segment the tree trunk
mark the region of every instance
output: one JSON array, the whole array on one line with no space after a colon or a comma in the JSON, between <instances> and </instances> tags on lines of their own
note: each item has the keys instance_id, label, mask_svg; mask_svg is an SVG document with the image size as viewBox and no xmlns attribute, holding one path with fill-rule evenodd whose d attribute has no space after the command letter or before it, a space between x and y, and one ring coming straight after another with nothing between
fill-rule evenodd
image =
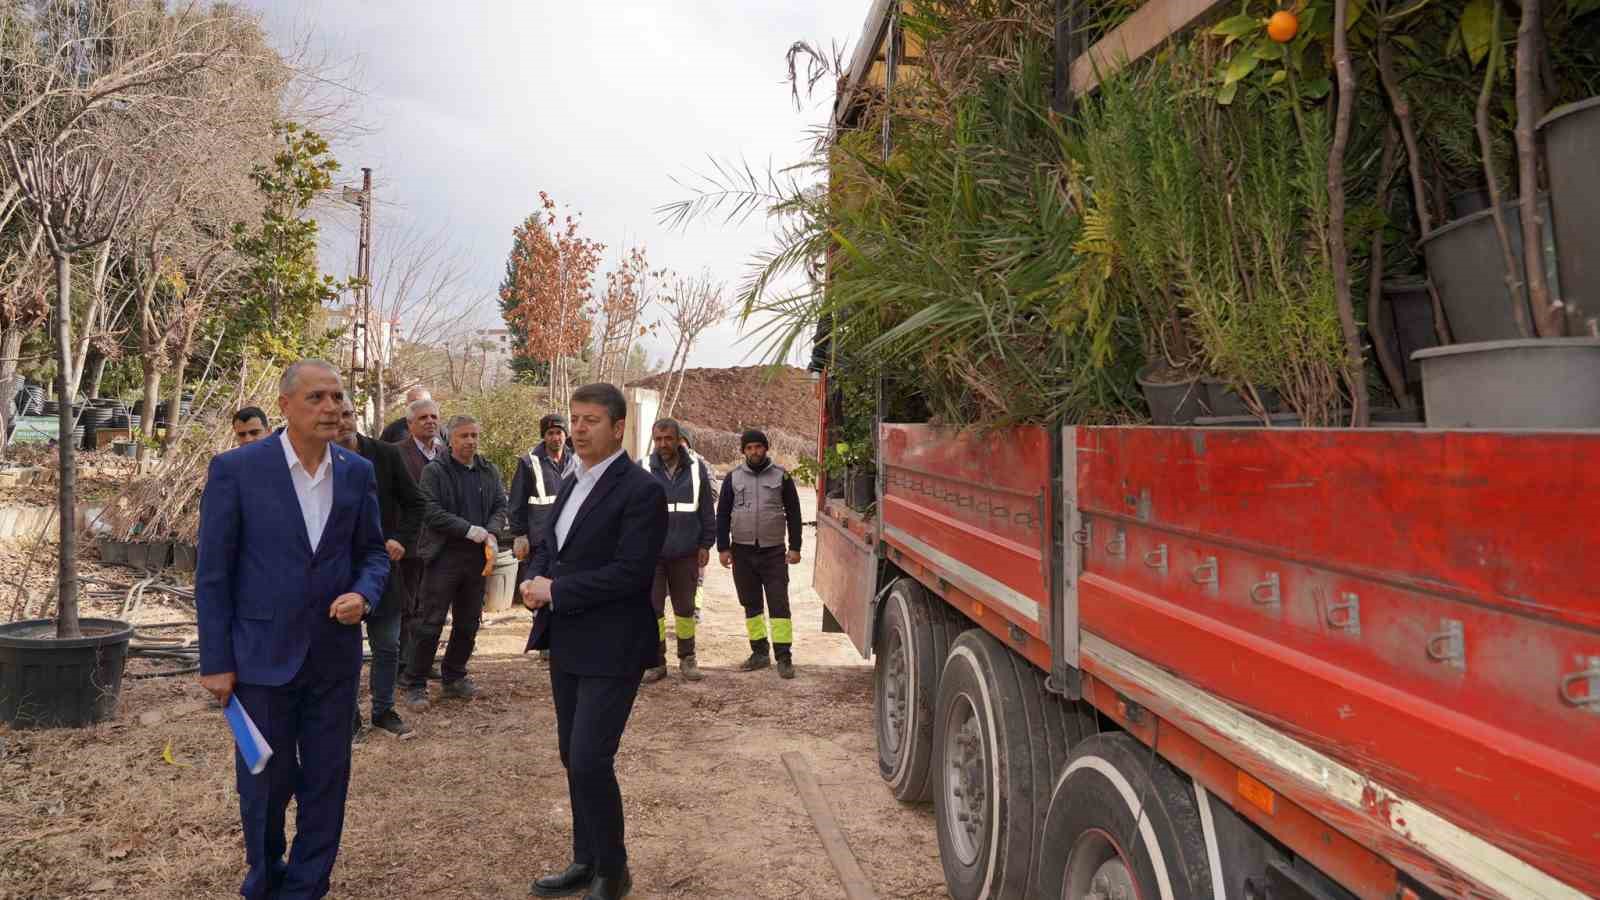
<instances>
[{"instance_id":1,"label":"tree trunk","mask_svg":"<svg viewBox=\"0 0 1600 900\"><path fill-rule=\"evenodd\" d=\"M1335 0L1334 51L1338 90L1335 132L1328 159L1327 180L1329 195L1329 246L1339 317L1345 341L1346 359L1346 377L1351 395L1353 427L1365 427L1369 420L1365 372L1358 325L1355 319L1345 235L1346 200L1344 182L1344 157L1348 143L1355 100L1356 85L1347 36L1349 0Z\"/></svg>"},{"instance_id":2,"label":"tree trunk","mask_svg":"<svg viewBox=\"0 0 1600 900\"><path fill-rule=\"evenodd\" d=\"M92 372L89 396L93 398L99 398L103 377L109 361L108 357L103 354L99 354L92 368Z\"/></svg>"},{"instance_id":3,"label":"tree trunk","mask_svg":"<svg viewBox=\"0 0 1600 900\"><path fill-rule=\"evenodd\" d=\"M72 439L73 419L68 388L68 374L72 367L70 259L66 254L57 254L56 261L57 299L56 323L57 381L63 395L58 414L58 506L59 528L57 638L72 639L81 637L77 603L75 491L75 453Z\"/></svg>"},{"instance_id":4,"label":"tree trunk","mask_svg":"<svg viewBox=\"0 0 1600 900\"><path fill-rule=\"evenodd\" d=\"M141 420L141 428L146 439L154 438L156 431L156 411L159 400L161 377L158 361L150 355L145 355L141 361L144 378L143 383L143 412ZM149 449L146 441L140 441L138 455L142 459ZM169 431L170 429L171 411L169 411Z\"/></svg>"},{"instance_id":5,"label":"tree trunk","mask_svg":"<svg viewBox=\"0 0 1600 900\"><path fill-rule=\"evenodd\" d=\"M0 459L4 459L4 450L8 442L8 433L12 411L11 402L17 391L15 380L21 346L24 336L24 329L19 327L0 328Z\"/></svg>"},{"instance_id":6,"label":"tree trunk","mask_svg":"<svg viewBox=\"0 0 1600 900\"><path fill-rule=\"evenodd\" d=\"M1502 199L1494 164L1492 138L1489 125L1489 108L1493 92L1494 76L1499 67L1501 8L1500 3L1495 3L1492 19L1490 49L1475 112L1475 124L1492 212L1492 216L1501 250L1505 284L1507 295L1520 336L1529 337L1533 335L1521 278L1522 267L1518 265L1511 248L1509 231L1502 208Z\"/></svg>"},{"instance_id":7,"label":"tree trunk","mask_svg":"<svg viewBox=\"0 0 1600 900\"><path fill-rule=\"evenodd\" d=\"M1566 333L1565 311L1551 297L1545 265L1542 221L1538 209L1538 154L1535 131L1541 108L1537 66L1542 44L1542 21L1539 0L1521 0L1522 9L1518 31L1515 80L1516 125L1514 131L1517 146L1524 264L1528 289L1528 299L1536 332L1541 337L1559 337Z\"/></svg>"},{"instance_id":8,"label":"tree trunk","mask_svg":"<svg viewBox=\"0 0 1600 900\"><path fill-rule=\"evenodd\" d=\"M175 357L172 372L172 378L168 402L169 408L168 418L169 422L162 444L163 451L170 451L176 444L180 432L181 416L181 404L191 340L190 336L186 335Z\"/></svg>"},{"instance_id":9,"label":"tree trunk","mask_svg":"<svg viewBox=\"0 0 1600 900\"><path fill-rule=\"evenodd\" d=\"M1393 69L1393 53L1392 46L1385 36L1380 36L1377 53L1379 74L1397 120L1406 150L1408 169L1413 196L1413 203L1420 227L1420 236L1425 239L1431 234L1433 227L1421 169L1421 158L1409 101L1398 81Z\"/></svg>"},{"instance_id":10,"label":"tree trunk","mask_svg":"<svg viewBox=\"0 0 1600 900\"><path fill-rule=\"evenodd\" d=\"M1415 407L1405 384L1402 364L1394 358L1388 338L1390 333L1389 320L1385 318L1382 287L1384 262L1384 225L1380 222L1373 235L1370 259L1367 311L1367 324L1381 372L1401 409L1410 411ZM1377 200L1380 213L1388 213L1390 179L1398 141L1395 128L1391 126L1385 132L1379 171L1379 186Z\"/></svg>"}]
</instances>

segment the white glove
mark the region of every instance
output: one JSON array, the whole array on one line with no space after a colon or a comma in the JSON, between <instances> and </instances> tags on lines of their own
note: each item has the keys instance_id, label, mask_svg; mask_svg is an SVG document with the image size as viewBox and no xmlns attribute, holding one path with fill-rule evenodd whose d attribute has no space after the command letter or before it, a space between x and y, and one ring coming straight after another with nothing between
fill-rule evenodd
<instances>
[{"instance_id":1,"label":"white glove","mask_svg":"<svg viewBox=\"0 0 1600 900\"><path fill-rule=\"evenodd\" d=\"M488 532L482 527L474 525L469 527L465 537L470 541L477 543L484 543L488 538Z\"/></svg>"}]
</instances>

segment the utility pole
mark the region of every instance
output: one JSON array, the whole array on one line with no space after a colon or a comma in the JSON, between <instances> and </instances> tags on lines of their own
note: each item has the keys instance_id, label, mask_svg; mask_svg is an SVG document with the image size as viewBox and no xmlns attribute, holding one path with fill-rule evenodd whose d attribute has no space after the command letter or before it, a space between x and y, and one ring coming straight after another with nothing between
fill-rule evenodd
<instances>
[{"instance_id":1,"label":"utility pole","mask_svg":"<svg viewBox=\"0 0 1600 900\"><path fill-rule=\"evenodd\" d=\"M355 374L365 372L366 366L369 318L371 314L370 301L370 280L372 185L372 168L363 166L362 188L358 191L347 186L343 190L342 199L360 207L360 222L356 277L358 284L355 294L354 312L351 327L351 353L350 370L353 382Z\"/></svg>"}]
</instances>

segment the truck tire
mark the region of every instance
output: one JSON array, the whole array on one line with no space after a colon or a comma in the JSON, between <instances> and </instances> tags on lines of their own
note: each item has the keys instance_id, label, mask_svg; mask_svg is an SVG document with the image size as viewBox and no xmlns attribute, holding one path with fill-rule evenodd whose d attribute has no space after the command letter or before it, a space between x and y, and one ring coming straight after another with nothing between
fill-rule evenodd
<instances>
[{"instance_id":1,"label":"truck tire","mask_svg":"<svg viewBox=\"0 0 1600 900\"><path fill-rule=\"evenodd\" d=\"M1098 896L1124 896L1155 900L1213 900L1211 872L1194 791L1186 780L1129 735L1108 733L1091 737L1080 743L1054 786L1045 825L1038 868L1037 897L1078 900Z\"/></svg>"},{"instance_id":2,"label":"truck tire","mask_svg":"<svg viewBox=\"0 0 1600 900\"><path fill-rule=\"evenodd\" d=\"M897 799L906 803L926 802L931 797L934 780L931 773L935 705L938 695L938 680L950 640L942 600L929 596L919 583L903 577L892 586L885 600L874 670L874 716L880 773Z\"/></svg>"},{"instance_id":3,"label":"truck tire","mask_svg":"<svg viewBox=\"0 0 1600 900\"><path fill-rule=\"evenodd\" d=\"M940 680L934 743L937 781L934 793L936 827L946 885L954 900L1020 900L1031 895L1029 891L1043 786L1035 783L1041 769L1035 765L1035 738L1031 725L1043 726L1038 697L1033 700L1035 721L1030 723L1027 694L1035 690L1034 680L1019 678L1018 665L1027 665L988 633L974 628L959 635L950 650Z\"/></svg>"}]
</instances>

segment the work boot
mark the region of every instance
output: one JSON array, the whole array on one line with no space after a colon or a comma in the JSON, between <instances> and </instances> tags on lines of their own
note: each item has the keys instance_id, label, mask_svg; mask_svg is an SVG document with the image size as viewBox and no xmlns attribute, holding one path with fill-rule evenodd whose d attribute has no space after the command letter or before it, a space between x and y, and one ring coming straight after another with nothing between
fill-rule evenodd
<instances>
[{"instance_id":1,"label":"work boot","mask_svg":"<svg viewBox=\"0 0 1600 900\"><path fill-rule=\"evenodd\" d=\"M680 659L680 673L683 678L688 681L695 682L702 680L704 676L702 672L698 668L696 656L691 654Z\"/></svg>"},{"instance_id":2,"label":"work boot","mask_svg":"<svg viewBox=\"0 0 1600 900\"><path fill-rule=\"evenodd\" d=\"M787 679L793 679L795 676L795 668L792 659L786 657L777 659L777 670L780 678Z\"/></svg>"},{"instance_id":3,"label":"work boot","mask_svg":"<svg viewBox=\"0 0 1600 900\"><path fill-rule=\"evenodd\" d=\"M644 673L643 678L643 683L648 684L660 681L667 677L667 669L665 665L648 668Z\"/></svg>"},{"instance_id":4,"label":"work boot","mask_svg":"<svg viewBox=\"0 0 1600 900\"><path fill-rule=\"evenodd\" d=\"M443 697L455 699L471 700L479 696L479 690L469 677L464 677L444 684L441 692Z\"/></svg>"},{"instance_id":5,"label":"work boot","mask_svg":"<svg viewBox=\"0 0 1600 900\"><path fill-rule=\"evenodd\" d=\"M411 727L405 724L396 712L391 709L375 715L372 720L372 727L385 731L397 737L402 737L412 732Z\"/></svg>"},{"instance_id":6,"label":"work boot","mask_svg":"<svg viewBox=\"0 0 1600 900\"><path fill-rule=\"evenodd\" d=\"M740 665L740 670L748 672L766 668L770 666L771 662L769 654L752 652L748 658Z\"/></svg>"},{"instance_id":7,"label":"work boot","mask_svg":"<svg viewBox=\"0 0 1600 900\"><path fill-rule=\"evenodd\" d=\"M430 706L426 685L413 685L407 687L405 691L405 702L408 709L414 712L426 711Z\"/></svg>"}]
</instances>

